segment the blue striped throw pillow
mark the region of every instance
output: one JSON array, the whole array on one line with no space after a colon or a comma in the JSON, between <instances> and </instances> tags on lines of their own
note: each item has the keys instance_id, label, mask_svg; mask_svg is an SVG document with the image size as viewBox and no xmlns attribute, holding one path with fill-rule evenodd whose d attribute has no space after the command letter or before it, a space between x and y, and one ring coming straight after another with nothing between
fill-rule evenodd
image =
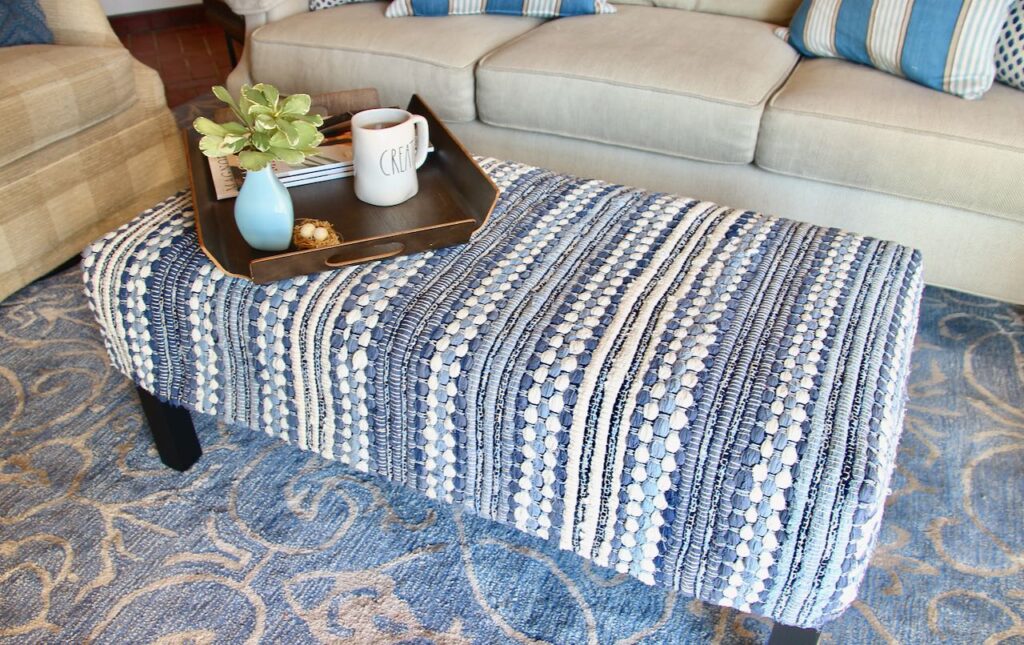
<instances>
[{"instance_id":1,"label":"blue striped throw pillow","mask_svg":"<svg viewBox=\"0 0 1024 645\"><path fill-rule=\"evenodd\" d=\"M54 40L52 33L46 24L45 15L35 0L0 0L0 47L34 44L52 44Z\"/></svg>"},{"instance_id":2,"label":"blue striped throw pillow","mask_svg":"<svg viewBox=\"0 0 1024 645\"><path fill-rule=\"evenodd\" d=\"M393 0L386 12L386 17L463 15L480 14L497 14L546 18L592 14L615 13L615 8L606 0Z\"/></svg>"},{"instance_id":3,"label":"blue striped throw pillow","mask_svg":"<svg viewBox=\"0 0 1024 645\"><path fill-rule=\"evenodd\" d=\"M1024 0L1015 0L1010 10L1009 16L997 43L995 60L996 68L996 80L1018 89L1024 90Z\"/></svg>"},{"instance_id":4,"label":"blue striped throw pillow","mask_svg":"<svg viewBox=\"0 0 1024 645\"><path fill-rule=\"evenodd\" d=\"M1010 0L804 0L790 24L790 41L803 55L841 58L873 67L911 80L931 88L970 99L980 98L991 86L995 75L994 46L1007 17Z\"/></svg>"}]
</instances>

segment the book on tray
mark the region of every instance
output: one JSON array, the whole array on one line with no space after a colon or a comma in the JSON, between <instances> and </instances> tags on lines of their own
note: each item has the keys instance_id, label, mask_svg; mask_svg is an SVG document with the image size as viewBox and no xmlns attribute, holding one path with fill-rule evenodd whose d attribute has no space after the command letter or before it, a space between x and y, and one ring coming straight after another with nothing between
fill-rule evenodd
<instances>
[{"instance_id":1,"label":"book on tray","mask_svg":"<svg viewBox=\"0 0 1024 645\"><path fill-rule=\"evenodd\" d=\"M286 188L353 176L354 169L351 132L347 131L340 135L328 138L329 144L320 146L316 154L307 156L302 164L290 165L278 160L271 163L275 173ZM224 157L208 157L209 164L217 200L236 198L244 180L244 170L240 167L237 154ZM432 143L428 148L428 153L433 151Z\"/></svg>"},{"instance_id":2,"label":"book on tray","mask_svg":"<svg viewBox=\"0 0 1024 645\"><path fill-rule=\"evenodd\" d=\"M353 171L351 131L340 136L331 138L331 143L319 147L317 153L306 157L303 163L293 166L280 161L271 162L275 173L286 187L296 186L352 176ZM212 157L208 158L216 194L218 200L236 197L244 180L244 171L240 168L237 154L224 157Z\"/></svg>"}]
</instances>

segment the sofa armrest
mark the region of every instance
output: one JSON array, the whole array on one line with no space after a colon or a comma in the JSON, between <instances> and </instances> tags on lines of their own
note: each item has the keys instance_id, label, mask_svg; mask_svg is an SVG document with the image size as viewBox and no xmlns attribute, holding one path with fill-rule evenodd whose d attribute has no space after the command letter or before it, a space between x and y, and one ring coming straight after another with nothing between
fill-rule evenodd
<instances>
[{"instance_id":1,"label":"sofa armrest","mask_svg":"<svg viewBox=\"0 0 1024 645\"><path fill-rule=\"evenodd\" d=\"M244 16L246 33L245 46L238 64L226 79L225 85L233 94L237 94L242 85L255 83L251 74L250 63L251 35L258 28L268 23L284 19L290 16L309 11L309 0L224 0L232 10ZM264 7L264 10L252 9L255 7Z\"/></svg>"},{"instance_id":2,"label":"sofa armrest","mask_svg":"<svg viewBox=\"0 0 1024 645\"><path fill-rule=\"evenodd\" d=\"M121 47L120 41L112 29L99 0L76 0L72 2L65 0L40 0L39 4L46 17L47 24L54 35L55 43L61 45L102 46Z\"/></svg>"}]
</instances>

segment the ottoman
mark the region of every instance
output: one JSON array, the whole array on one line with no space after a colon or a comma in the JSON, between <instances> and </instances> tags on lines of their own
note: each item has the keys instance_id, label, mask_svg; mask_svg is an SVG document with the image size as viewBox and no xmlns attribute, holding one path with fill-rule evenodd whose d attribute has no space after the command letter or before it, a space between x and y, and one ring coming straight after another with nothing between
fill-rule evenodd
<instances>
[{"instance_id":1,"label":"ottoman","mask_svg":"<svg viewBox=\"0 0 1024 645\"><path fill-rule=\"evenodd\" d=\"M594 562L712 603L771 617L777 624L814 630L852 603L877 537L901 429L907 372L922 284L919 253L896 244L665 194L656 194L489 159L480 161L502 192L492 216L468 244L262 285L223 275L197 246L188 192L174 196L86 249L83 264L86 289L115 367L136 382L164 462L183 470L201 454L186 410L270 433L290 443L551 541Z\"/></svg>"}]
</instances>

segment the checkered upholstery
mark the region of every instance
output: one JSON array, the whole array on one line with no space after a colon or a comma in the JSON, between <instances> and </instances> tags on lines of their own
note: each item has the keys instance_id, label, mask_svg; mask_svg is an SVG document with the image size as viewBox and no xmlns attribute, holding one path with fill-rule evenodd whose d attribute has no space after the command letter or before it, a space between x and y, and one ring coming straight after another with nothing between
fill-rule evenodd
<instances>
[{"instance_id":1,"label":"checkered upholstery","mask_svg":"<svg viewBox=\"0 0 1024 645\"><path fill-rule=\"evenodd\" d=\"M27 45L0 49L0 113L21 117L0 119L0 140L5 141L0 153L0 165L5 165L110 117L129 108L134 101L135 90L132 69L133 59L124 48L90 47L73 47L54 45ZM31 57L31 64L25 64L26 57Z\"/></svg>"},{"instance_id":2,"label":"checkered upholstery","mask_svg":"<svg viewBox=\"0 0 1024 645\"><path fill-rule=\"evenodd\" d=\"M166 105L158 74L133 60L114 35L97 0L44 0L40 2L57 44L4 48L0 53L0 112L19 117L0 121L0 138L6 142L0 154L0 300L79 252L89 241L138 214L159 198L186 185L184 160L177 128Z\"/></svg>"},{"instance_id":3,"label":"checkered upholstery","mask_svg":"<svg viewBox=\"0 0 1024 645\"><path fill-rule=\"evenodd\" d=\"M110 25L102 8L97 0L39 0L39 4L46 16L47 24L54 36L56 44L65 45L75 45L121 47L120 42Z\"/></svg>"}]
</instances>

